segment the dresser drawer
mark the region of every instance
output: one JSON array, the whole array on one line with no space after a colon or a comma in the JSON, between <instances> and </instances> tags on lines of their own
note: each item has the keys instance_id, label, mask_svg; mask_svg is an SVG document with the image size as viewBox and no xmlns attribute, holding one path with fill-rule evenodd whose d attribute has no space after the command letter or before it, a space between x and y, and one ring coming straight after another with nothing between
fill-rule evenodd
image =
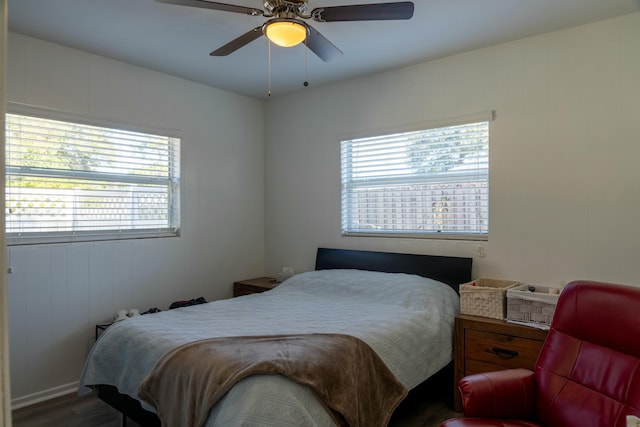
<instances>
[{"instance_id":1,"label":"dresser drawer","mask_svg":"<svg viewBox=\"0 0 640 427\"><path fill-rule=\"evenodd\" d=\"M467 375L513 368L525 368L534 369L537 358L547 335L547 331L500 320L466 315L461 315L456 318L455 325L454 366L454 407L456 411L461 412L462 408L460 396L457 386L460 380Z\"/></svg>"},{"instance_id":2,"label":"dresser drawer","mask_svg":"<svg viewBox=\"0 0 640 427\"><path fill-rule=\"evenodd\" d=\"M469 361L479 362L475 366L495 367L493 370L524 367L525 368L534 369L535 363L543 344L541 341L504 334L495 333L479 330L465 329L465 337L464 356L467 361L466 374L470 373L468 367Z\"/></svg>"},{"instance_id":3,"label":"dresser drawer","mask_svg":"<svg viewBox=\"0 0 640 427\"><path fill-rule=\"evenodd\" d=\"M465 376L470 375L481 373L497 371L504 370L505 368L504 366L478 361L467 359L465 365Z\"/></svg>"}]
</instances>

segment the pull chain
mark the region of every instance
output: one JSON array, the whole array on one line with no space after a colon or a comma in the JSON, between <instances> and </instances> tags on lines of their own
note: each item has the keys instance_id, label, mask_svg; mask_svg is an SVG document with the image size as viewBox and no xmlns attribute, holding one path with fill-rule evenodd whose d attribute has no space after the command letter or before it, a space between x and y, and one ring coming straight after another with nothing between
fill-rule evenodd
<instances>
[{"instance_id":1,"label":"pull chain","mask_svg":"<svg viewBox=\"0 0 640 427\"><path fill-rule=\"evenodd\" d=\"M307 38L305 38L304 42L305 46L304 53L304 84L303 82L304 87L308 87L309 83L308 81L307 66L307 53L308 49L307 42Z\"/></svg>"},{"instance_id":2,"label":"pull chain","mask_svg":"<svg viewBox=\"0 0 640 427\"><path fill-rule=\"evenodd\" d=\"M268 95L270 98L271 94L271 42L272 41L268 40Z\"/></svg>"}]
</instances>

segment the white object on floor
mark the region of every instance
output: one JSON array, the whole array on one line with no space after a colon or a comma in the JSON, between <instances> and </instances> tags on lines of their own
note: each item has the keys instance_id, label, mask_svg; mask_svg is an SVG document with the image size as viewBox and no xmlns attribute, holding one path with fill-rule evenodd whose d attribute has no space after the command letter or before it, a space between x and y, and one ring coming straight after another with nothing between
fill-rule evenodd
<instances>
[{"instance_id":1,"label":"white object on floor","mask_svg":"<svg viewBox=\"0 0 640 427\"><path fill-rule=\"evenodd\" d=\"M632 415L628 415L626 418L626 427L640 427L640 418L637 417Z\"/></svg>"}]
</instances>

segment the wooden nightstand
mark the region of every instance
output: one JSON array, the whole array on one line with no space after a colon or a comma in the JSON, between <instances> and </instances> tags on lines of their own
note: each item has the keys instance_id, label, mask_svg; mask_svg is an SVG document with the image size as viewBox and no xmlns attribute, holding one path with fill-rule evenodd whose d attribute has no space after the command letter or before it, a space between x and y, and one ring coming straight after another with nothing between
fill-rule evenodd
<instances>
[{"instance_id":1,"label":"wooden nightstand","mask_svg":"<svg viewBox=\"0 0 640 427\"><path fill-rule=\"evenodd\" d=\"M454 362L454 409L458 412L462 411L461 401L458 389L458 383L464 376L478 373L516 368L523 368L534 369L537 358L547 335L548 331L488 318L465 315L460 315L455 321Z\"/></svg>"},{"instance_id":2,"label":"wooden nightstand","mask_svg":"<svg viewBox=\"0 0 640 427\"><path fill-rule=\"evenodd\" d=\"M278 285L275 278L265 277L256 278L250 279L234 282L233 295L235 297L257 293L258 293L273 289L274 287Z\"/></svg>"}]
</instances>

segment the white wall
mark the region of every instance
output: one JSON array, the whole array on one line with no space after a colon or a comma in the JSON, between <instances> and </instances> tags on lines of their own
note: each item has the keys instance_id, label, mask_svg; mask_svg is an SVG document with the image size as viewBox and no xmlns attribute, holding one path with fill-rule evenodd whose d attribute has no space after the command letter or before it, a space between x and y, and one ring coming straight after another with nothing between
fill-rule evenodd
<instances>
[{"instance_id":1,"label":"white wall","mask_svg":"<svg viewBox=\"0 0 640 427\"><path fill-rule=\"evenodd\" d=\"M182 172L184 207L182 214L182 237L173 239L156 239L110 243L87 243L9 248L9 263L14 273L9 275L8 294L10 337L10 356L13 403L18 406L74 388L88 348L93 341L94 325L108 319L120 308L137 308L144 311L152 307L166 309L172 301L203 296L209 300L230 297L233 281L263 275L264 232L263 219L263 117L264 107L262 102L79 51L10 33L8 51L8 101L51 108L111 121L182 130Z\"/></svg>"},{"instance_id":2,"label":"white wall","mask_svg":"<svg viewBox=\"0 0 640 427\"><path fill-rule=\"evenodd\" d=\"M640 250L640 74L640 13L488 48L270 101L267 105L265 210L266 218L266 273L276 273L284 265L292 265L296 271L312 270L315 248L322 246L474 257L474 276L514 279L554 286L581 278L640 285L638 266ZM490 161L490 241L477 243L447 241L340 237L340 157L338 139L344 135L490 110L497 109L497 120L491 124ZM477 258L477 246L482 245L487 257Z\"/></svg>"}]
</instances>

